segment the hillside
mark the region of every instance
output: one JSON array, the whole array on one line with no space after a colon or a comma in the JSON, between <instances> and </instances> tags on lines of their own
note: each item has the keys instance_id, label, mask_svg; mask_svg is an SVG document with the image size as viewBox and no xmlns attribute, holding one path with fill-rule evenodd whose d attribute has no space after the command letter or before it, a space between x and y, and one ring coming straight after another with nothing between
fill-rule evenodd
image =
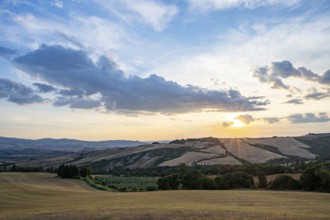
<instances>
[{"instance_id":1,"label":"hillside","mask_svg":"<svg viewBox=\"0 0 330 220\"><path fill-rule=\"evenodd\" d=\"M27 151L33 155L29 157L10 157L8 153L6 158L3 150L0 150L0 159L8 161L15 162L20 166L40 166L45 168L50 167L56 167L63 163L74 164L78 166L91 166L98 170L106 171L115 167L132 168L145 168L157 166L176 166L181 163L185 163L189 166L202 165L233 164L231 165L255 163L285 163L306 161L314 159L320 155L327 157L330 153L330 134L309 134L304 136L296 137L249 138L203 138L180 140L176 140L169 143L142 144L134 147L118 147L103 149L87 149L72 152L64 151L44 150L45 152L36 149L32 150L23 149L16 147L9 149L16 152L16 156L20 153L23 155Z\"/></svg>"},{"instance_id":2,"label":"hillside","mask_svg":"<svg viewBox=\"0 0 330 220\"><path fill-rule=\"evenodd\" d=\"M0 137L0 150L7 149L22 149L31 148L41 150L53 150L74 151L88 149L100 149L118 147L124 147L135 146L145 144L144 142L135 141L121 140L94 141L86 141L71 139L57 139L47 138L34 140L30 139L10 138L4 137Z\"/></svg>"}]
</instances>

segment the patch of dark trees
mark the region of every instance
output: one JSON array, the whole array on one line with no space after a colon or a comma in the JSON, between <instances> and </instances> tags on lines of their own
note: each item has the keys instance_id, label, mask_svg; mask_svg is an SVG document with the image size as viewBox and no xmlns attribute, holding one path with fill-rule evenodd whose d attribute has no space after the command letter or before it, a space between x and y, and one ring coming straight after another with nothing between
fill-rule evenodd
<instances>
[{"instance_id":1,"label":"patch of dark trees","mask_svg":"<svg viewBox=\"0 0 330 220\"><path fill-rule=\"evenodd\" d=\"M299 167L295 168L276 165L271 166L266 164L247 164L245 165L209 165L197 166L193 168L199 171L205 175L224 175L227 173L240 172L244 172L250 174L248 175L257 176L261 170L267 175L286 173L290 173L301 172L303 171L306 165L304 164L299 164ZM177 172L177 167L161 166L163 167L157 167L141 168L131 169L123 167L115 167L112 169L105 172L99 172L93 167L95 173L102 174L107 174L115 176L135 176L144 177L148 176L155 177L163 177Z\"/></svg>"},{"instance_id":2,"label":"patch of dark trees","mask_svg":"<svg viewBox=\"0 0 330 220\"><path fill-rule=\"evenodd\" d=\"M194 168L187 167L183 164L178 166L178 172L169 175L164 177L159 178L158 183L158 188L162 190L191 189L189 190L198 189L203 189L212 190L219 189L242 188L249 188L253 186L253 177L245 172L238 172L228 173L224 175L213 178L207 176L201 173L201 171Z\"/></svg>"},{"instance_id":3,"label":"patch of dark trees","mask_svg":"<svg viewBox=\"0 0 330 220\"><path fill-rule=\"evenodd\" d=\"M67 165L63 164L58 167L57 172L58 176L62 178L72 178L87 177L91 175L92 173L92 169L89 167L78 167L74 165Z\"/></svg>"},{"instance_id":4,"label":"patch of dark trees","mask_svg":"<svg viewBox=\"0 0 330 220\"><path fill-rule=\"evenodd\" d=\"M203 138L195 138L181 139L177 139L173 141L169 142L169 144L184 144L186 143L199 141L204 142L211 142L215 144L219 144L221 143L218 138L210 137L205 137Z\"/></svg>"},{"instance_id":5,"label":"patch of dark trees","mask_svg":"<svg viewBox=\"0 0 330 220\"><path fill-rule=\"evenodd\" d=\"M179 165L176 172L158 179L158 188L162 190L192 189L200 189L213 190L217 189L221 190L239 188L265 188L273 190L302 190L309 191L330 192L330 163L316 164L312 163L307 165L299 180L294 179L292 176L284 174L278 175L272 182L267 182L266 173L260 169L256 175L258 178L258 184L256 185L253 180L253 176L246 172L240 171L235 171L216 176L215 178L208 177L199 170L185 166L184 164Z\"/></svg>"}]
</instances>

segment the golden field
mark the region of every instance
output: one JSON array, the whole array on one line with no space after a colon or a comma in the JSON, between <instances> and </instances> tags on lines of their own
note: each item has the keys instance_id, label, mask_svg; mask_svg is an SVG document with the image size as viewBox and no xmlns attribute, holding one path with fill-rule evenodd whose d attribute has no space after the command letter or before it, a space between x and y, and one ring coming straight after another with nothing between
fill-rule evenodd
<instances>
[{"instance_id":1,"label":"golden field","mask_svg":"<svg viewBox=\"0 0 330 220\"><path fill-rule=\"evenodd\" d=\"M330 194L322 193L277 191L243 190L209 191L202 190L194 191L183 190L179 191L167 191L120 193L95 190L80 180L59 179L55 174L37 173L0 173L0 219L101 219L330 219Z\"/></svg>"}]
</instances>

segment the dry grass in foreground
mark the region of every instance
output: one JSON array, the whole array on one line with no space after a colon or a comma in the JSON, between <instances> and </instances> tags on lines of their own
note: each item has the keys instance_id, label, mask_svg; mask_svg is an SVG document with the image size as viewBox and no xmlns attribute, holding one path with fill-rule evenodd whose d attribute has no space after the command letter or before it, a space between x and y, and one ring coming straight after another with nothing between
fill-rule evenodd
<instances>
[{"instance_id":1,"label":"dry grass in foreground","mask_svg":"<svg viewBox=\"0 0 330 220\"><path fill-rule=\"evenodd\" d=\"M81 181L77 180L66 180L58 178L53 174L31 173L0 173L0 219L100 219L330 219L330 194L302 192L289 192L246 190L208 191L169 191L122 193L117 193L98 191L91 188Z\"/></svg>"}]
</instances>

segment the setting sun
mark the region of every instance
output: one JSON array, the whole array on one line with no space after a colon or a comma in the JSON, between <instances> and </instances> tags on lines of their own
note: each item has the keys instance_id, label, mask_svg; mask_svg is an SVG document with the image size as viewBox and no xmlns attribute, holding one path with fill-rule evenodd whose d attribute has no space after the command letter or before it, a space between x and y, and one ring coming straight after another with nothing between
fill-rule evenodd
<instances>
[{"instance_id":1,"label":"setting sun","mask_svg":"<svg viewBox=\"0 0 330 220\"><path fill-rule=\"evenodd\" d=\"M243 127L245 124L241 121L237 119L234 119L232 124L231 127L238 128Z\"/></svg>"}]
</instances>

